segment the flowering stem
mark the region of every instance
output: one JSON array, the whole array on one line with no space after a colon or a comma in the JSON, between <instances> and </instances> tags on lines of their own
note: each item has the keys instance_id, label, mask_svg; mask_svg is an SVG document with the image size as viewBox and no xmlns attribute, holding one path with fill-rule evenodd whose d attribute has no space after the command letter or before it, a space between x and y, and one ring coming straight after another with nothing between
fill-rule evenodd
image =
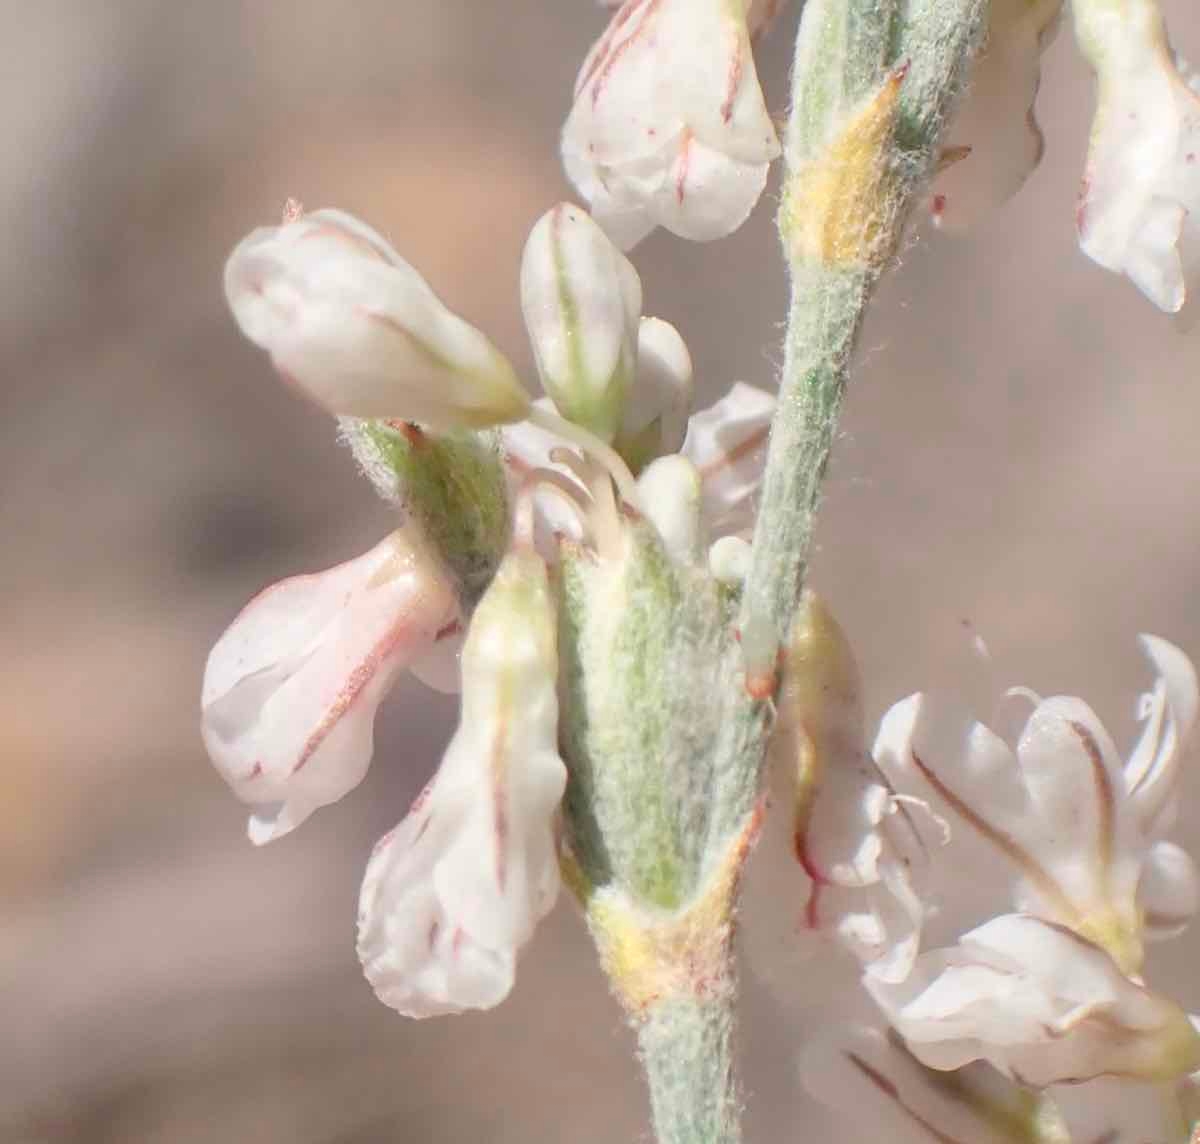
<instances>
[{"instance_id":1,"label":"flowering stem","mask_svg":"<svg viewBox=\"0 0 1200 1144\"><path fill-rule=\"evenodd\" d=\"M658 1144L736 1144L741 1140L738 1095L733 1066L732 1044L734 1023L732 988L716 997L671 997L654 1004L638 1027L638 1043L649 1088Z\"/></svg>"},{"instance_id":2,"label":"flowering stem","mask_svg":"<svg viewBox=\"0 0 1200 1144\"><path fill-rule=\"evenodd\" d=\"M786 175L778 222L790 272L791 294L778 406L772 429L752 554L738 619L742 655L727 684L717 771L727 778L714 803L712 829L719 836L736 828L757 799L777 677L778 651L788 633L804 583L824 477L835 438L852 352L875 282L891 260L906 221L935 166L941 134L983 31L987 0L808 0L800 24L793 75L793 101L785 145Z\"/></svg>"}]
</instances>

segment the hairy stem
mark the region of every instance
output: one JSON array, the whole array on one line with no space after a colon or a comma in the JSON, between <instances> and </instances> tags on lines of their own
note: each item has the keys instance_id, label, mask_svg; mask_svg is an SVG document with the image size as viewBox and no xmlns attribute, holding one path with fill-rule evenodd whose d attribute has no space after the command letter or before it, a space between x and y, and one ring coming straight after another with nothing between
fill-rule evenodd
<instances>
[{"instance_id":1,"label":"hairy stem","mask_svg":"<svg viewBox=\"0 0 1200 1144\"><path fill-rule=\"evenodd\" d=\"M650 1093L657 1144L737 1144L741 1139L739 1123L739 1100L733 1065L733 993L731 988L714 997L675 996L661 1000L648 1011L638 1029L639 1047Z\"/></svg>"}]
</instances>

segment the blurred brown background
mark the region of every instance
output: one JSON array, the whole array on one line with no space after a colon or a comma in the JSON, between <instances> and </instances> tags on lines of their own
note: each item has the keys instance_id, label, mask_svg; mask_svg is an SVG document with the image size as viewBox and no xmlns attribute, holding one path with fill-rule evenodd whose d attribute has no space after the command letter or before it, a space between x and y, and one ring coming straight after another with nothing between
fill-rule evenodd
<instances>
[{"instance_id":1,"label":"blurred brown background","mask_svg":"<svg viewBox=\"0 0 1200 1144\"><path fill-rule=\"evenodd\" d=\"M525 230L565 190L554 147L575 70L603 19L588 0L176 0L0 0L0 208L6 221L0 314L0 609L0 1141L22 1144L470 1141L522 1144L647 1139L643 1097L625 1033L569 903L563 902L525 957L514 999L494 1013L414 1025L376 1004L360 976L352 945L358 883L371 842L402 815L450 731L454 705L406 681L383 710L373 773L357 793L281 843L256 852L244 839L244 814L206 763L197 734L199 681L207 649L244 600L265 582L361 552L388 524L325 420L275 385L264 357L240 340L222 304L223 257L247 229L276 218L287 195L355 211L387 233L450 303L528 364L514 287ZM816 576L858 643L876 714L895 697L960 673L976 631L991 645L996 681L1086 694L1122 736L1145 677L1132 637L1141 629L1166 635L1200 658L1199 334L1187 335L1076 252L1071 219L1090 106L1090 80L1065 33L1050 52L1040 109L1049 144L1046 164L1017 200L966 241L920 232L886 287L866 333L822 525ZM710 398L736 377L770 383L785 295L767 203L738 237L704 248L655 237L637 251L649 309L681 326ZM807 1031L805 986L817 973L787 949L799 889L789 870L761 866L748 915L752 961L745 1028L752 1141L832 1139L798 1089L793 1055ZM760 66L774 106L781 106L793 11L764 47ZM1200 1008L1193 942L1177 945L1159 965L1191 1007ZM1200 16L1190 0L1169 0L1178 47L1200 57Z\"/></svg>"}]
</instances>

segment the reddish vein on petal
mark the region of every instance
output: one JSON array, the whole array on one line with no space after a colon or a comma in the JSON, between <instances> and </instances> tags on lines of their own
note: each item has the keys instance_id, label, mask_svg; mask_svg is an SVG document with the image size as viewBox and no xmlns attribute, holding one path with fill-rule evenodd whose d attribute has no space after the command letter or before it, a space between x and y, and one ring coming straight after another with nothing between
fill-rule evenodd
<instances>
[{"instance_id":1,"label":"reddish vein on petal","mask_svg":"<svg viewBox=\"0 0 1200 1144\"><path fill-rule=\"evenodd\" d=\"M306 742L297 761L292 770L293 774L301 770L313 756L327 736L351 707L374 677L383 661L388 657L410 632L410 616L406 614L371 648L366 657L352 672L325 714Z\"/></svg>"}]
</instances>

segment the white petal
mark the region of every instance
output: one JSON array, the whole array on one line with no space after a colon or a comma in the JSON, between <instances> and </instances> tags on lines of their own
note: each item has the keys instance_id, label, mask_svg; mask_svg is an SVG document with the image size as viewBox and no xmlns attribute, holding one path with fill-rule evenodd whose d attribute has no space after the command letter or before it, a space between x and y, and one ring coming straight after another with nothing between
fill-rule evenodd
<instances>
[{"instance_id":1,"label":"white petal","mask_svg":"<svg viewBox=\"0 0 1200 1144\"><path fill-rule=\"evenodd\" d=\"M700 476L694 465L683 456L672 455L659 458L651 463L640 476L637 483L641 506L647 518L655 527L667 551L678 562L691 564L699 561L704 545L701 517L702 485Z\"/></svg>"},{"instance_id":2,"label":"white petal","mask_svg":"<svg viewBox=\"0 0 1200 1144\"><path fill-rule=\"evenodd\" d=\"M1181 247L1194 243L1200 211L1200 96L1188 84L1173 60L1160 10L1154 0L1129 0L1116 7L1103 0L1077 0L1074 6L1078 42L1097 73L1097 108L1078 212L1079 239L1082 250L1102 266L1128 276L1162 311L1178 312L1188 296Z\"/></svg>"},{"instance_id":3,"label":"white petal","mask_svg":"<svg viewBox=\"0 0 1200 1144\"><path fill-rule=\"evenodd\" d=\"M737 533L752 527L757 494L761 485L768 438L776 403L774 395L737 381L728 393L712 406L692 416L682 453L697 466L702 478L706 522L712 535Z\"/></svg>"},{"instance_id":4,"label":"white petal","mask_svg":"<svg viewBox=\"0 0 1200 1144\"><path fill-rule=\"evenodd\" d=\"M420 1016L494 1006L510 992L517 953L555 901L559 882L554 820L566 781L566 768L557 753L557 665L554 606L544 564L530 552L508 555L473 616L462 657L463 697L461 721L434 781L395 833L380 844L369 864L360 902L358 949L365 973L383 1002L408 1015Z\"/></svg>"},{"instance_id":5,"label":"white petal","mask_svg":"<svg viewBox=\"0 0 1200 1144\"><path fill-rule=\"evenodd\" d=\"M1161 841L1154 844L1145 856L1138 892L1138 904L1143 912L1143 924L1146 937L1152 940L1161 940L1177 936L1186 928L1200 904L1200 881L1194 861L1183 849L1169 842Z\"/></svg>"},{"instance_id":6,"label":"white petal","mask_svg":"<svg viewBox=\"0 0 1200 1144\"><path fill-rule=\"evenodd\" d=\"M769 164L779 153L778 141L759 87L744 9L725 0L629 0L614 15L606 31L586 59L576 84L575 104L563 130L562 151L567 174L615 241L627 248L657 225L694 240L716 239L741 225L761 193Z\"/></svg>"},{"instance_id":7,"label":"white petal","mask_svg":"<svg viewBox=\"0 0 1200 1144\"><path fill-rule=\"evenodd\" d=\"M238 796L258 809L250 830L256 844L284 835L318 808L342 797L363 779L372 754L374 712L399 671L433 647L439 633L454 626L459 616L457 598L443 572L414 533L396 532L361 557L322 573L293 578L266 590L247 606L213 648L206 666L202 697L202 733L211 759Z\"/></svg>"},{"instance_id":8,"label":"white petal","mask_svg":"<svg viewBox=\"0 0 1200 1144\"><path fill-rule=\"evenodd\" d=\"M1179 648L1158 637L1143 634L1140 638L1141 647L1158 673L1153 690L1144 699L1140 717L1145 726L1126 767L1126 782L1143 830L1149 835L1157 835L1169 829L1173 818L1182 761L1194 727L1199 702L1196 671L1189 658Z\"/></svg>"},{"instance_id":9,"label":"white petal","mask_svg":"<svg viewBox=\"0 0 1200 1144\"><path fill-rule=\"evenodd\" d=\"M480 332L446 309L419 274L403 260L369 227L338 211L318 211L280 226L256 230L241 242L229 258L225 272L226 298L245 336L268 352L281 375L319 405L336 414L365 418L404 418L438 426L482 427L521 419L530 402L509 363Z\"/></svg>"},{"instance_id":10,"label":"white petal","mask_svg":"<svg viewBox=\"0 0 1200 1144\"><path fill-rule=\"evenodd\" d=\"M1064 927L1025 915L1006 915L965 934L957 946L920 956L911 976L900 985L867 977L864 983L916 1057L935 1069L955 1068L983 1059L1012 1077L1037 1086L1114 1074L1164 1080L1195 1068L1200 1061L1200 1041L1183 1012L1171 1002L1124 977L1107 953Z\"/></svg>"}]
</instances>

